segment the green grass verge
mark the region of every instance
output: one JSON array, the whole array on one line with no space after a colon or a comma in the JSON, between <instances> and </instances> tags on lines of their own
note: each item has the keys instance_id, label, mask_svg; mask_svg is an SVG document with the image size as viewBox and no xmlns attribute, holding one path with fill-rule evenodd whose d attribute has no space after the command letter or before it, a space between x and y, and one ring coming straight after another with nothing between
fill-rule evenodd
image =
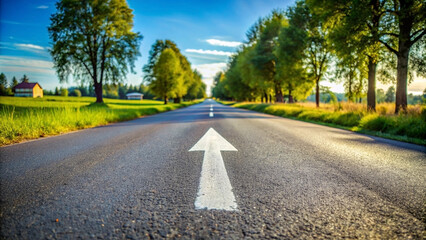
<instances>
[{"instance_id":1,"label":"green grass verge","mask_svg":"<svg viewBox=\"0 0 426 240\"><path fill-rule=\"evenodd\" d=\"M235 103L232 105L228 103L226 104L236 107L288 118L340 128L369 135L373 135L385 138L407 142L423 145L426 145L426 107L423 106L420 113L413 113L405 115L382 115L375 113L369 113L365 111L333 111L306 107L295 104L271 104L249 103Z\"/></svg>"},{"instance_id":2,"label":"green grass verge","mask_svg":"<svg viewBox=\"0 0 426 240\"><path fill-rule=\"evenodd\" d=\"M30 98L0 97L0 146L51 135L55 135L81 129L104 125L110 123L129 120L144 116L176 109L194 104L201 101L188 102L184 102L180 104L170 104L164 105L162 101L146 100L141 101L112 99L104 99L104 104L94 104L95 98L87 97L66 97L50 96L36 99Z\"/></svg>"}]
</instances>

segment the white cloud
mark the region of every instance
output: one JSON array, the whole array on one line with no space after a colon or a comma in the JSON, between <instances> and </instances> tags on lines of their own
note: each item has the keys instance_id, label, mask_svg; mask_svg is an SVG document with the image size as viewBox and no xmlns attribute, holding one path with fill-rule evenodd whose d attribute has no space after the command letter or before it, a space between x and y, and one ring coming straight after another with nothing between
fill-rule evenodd
<instances>
[{"instance_id":1,"label":"white cloud","mask_svg":"<svg viewBox=\"0 0 426 240\"><path fill-rule=\"evenodd\" d=\"M229 41L224 41L216 39L208 39L205 41L212 45L216 46L233 47L237 47L241 45L242 43L243 42Z\"/></svg>"},{"instance_id":2,"label":"white cloud","mask_svg":"<svg viewBox=\"0 0 426 240\"><path fill-rule=\"evenodd\" d=\"M43 50L46 48L37 45L31 44L13 44L17 47L21 49L32 50Z\"/></svg>"},{"instance_id":3,"label":"white cloud","mask_svg":"<svg viewBox=\"0 0 426 240\"><path fill-rule=\"evenodd\" d=\"M224 71L227 67L227 63L221 62L221 63L201 64L197 65L193 65L193 67L198 70L197 71L201 73L204 82L206 83L207 87L206 91L208 95L210 95L212 84L213 86L213 79L216 74L220 71Z\"/></svg>"},{"instance_id":4,"label":"white cloud","mask_svg":"<svg viewBox=\"0 0 426 240\"><path fill-rule=\"evenodd\" d=\"M205 64L193 65L193 67L199 71L202 74L203 78L213 78L216 74L217 72L225 70L226 66L227 68L227 63L223 63L217 63Z\"/></svg>"},{"instance_id":5,"label":"white cloud","mask_svg":"<svg viewBox=\"0 0 426 240\"><path fill-rule=\"evenodd\" d=\"M36 8L38 9L48 9L49 7L45 5L41 5Z\"/></svg>"},{"instance_id":6,"label":"white cloud","mask_svg":"<svg viewBox=\"0 0 426 240\"><path fill-rule=\"evenodd\" d=\"M53 63L50 61L31 59L22 57L6 56L0 56L0 68L5 72L23 72L29 75L32 73L42 73L55 74L55 71L53 67Z\"/></svg>"},{"instance_id":7,"label":"white cloud","mask_svg":"<svg viewBox=\"0 0 426 240\"><path fill-rule=\"evenodd\" d=\"M226 56L230 56L236 53L232 52L229 52L213 50L209 50L195 49L186 49L185 52L194 53L202 54L217 55Z\"/></svg>"}]
</instances>

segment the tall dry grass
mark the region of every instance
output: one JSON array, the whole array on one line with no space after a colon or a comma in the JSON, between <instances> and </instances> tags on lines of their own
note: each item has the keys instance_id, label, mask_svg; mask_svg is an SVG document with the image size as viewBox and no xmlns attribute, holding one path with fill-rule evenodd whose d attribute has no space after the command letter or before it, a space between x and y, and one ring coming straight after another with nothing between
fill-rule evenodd
<instances>
[{"instance_id":1,"label":"tall dry grass","mask_svg":"<svg viewBox=\"0 0 426 240\"><path fill-rule=\"evenodd\" d=\"M409 105L406 114L401 113L398 115L394 115L394 104L390 103L384 103L376 105L376 112L368 112L365 104L345 102L334 104L322 104L317 109L315 103L308 102L306 103L284 104L241 103L234 104L234 106L266 113L278 116L294 118L307 121L311 121L332 124L349 128L353 130L360 131L364 130L404 137L409 138L415 138L426 142L426 105Z\"/></svg>"}]
</instances>

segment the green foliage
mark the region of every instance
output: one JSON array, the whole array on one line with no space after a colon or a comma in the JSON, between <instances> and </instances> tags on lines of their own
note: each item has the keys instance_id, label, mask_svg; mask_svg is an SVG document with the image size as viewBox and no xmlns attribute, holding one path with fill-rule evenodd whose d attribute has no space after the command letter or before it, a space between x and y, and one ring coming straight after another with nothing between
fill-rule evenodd
<instances>
[{"instance_id":1,"label":"green foliage","mask_svg":"<svg viewBox=\"0 0 426 240\"><path fill-rule=\"evenodd\" d=\"M190 64L186 57L182 55L179 49L175 43L169 40L157 40L152 46L149 54L148 63L143 68L144 74L144 80L150 87L155 95L159 98L163 98L167 102L169 98L175 98L175 103L179 103L184 96L190 98L194 97L194 92L201 92L203 86L200 82L199 73L195 74L191 68ZM158 74L161 74L158 70L158 66L161 56L166 49L171 50L177 60L174 64L172 70L168 70L166 65L162 66L161 68L168 71L179 71L174 73L173 81L167 84L164 80L165 74L162 75L163 80L157 80ZM190 87L192 92L191 94L187 94ZM168 55L171 55L169 51Z\"/></svg>"},{"instance_id":2,"label":"green foliage","mask_svg":"<svg viewBox=\"0 0 426 240\"><path fill-rule=\"evenodd\" d=\"M282 83L276 75L277 71L276 67L278 58L275 50L278 44L278 38L280 31L282 27L287 25L287 20L282 12L277 10L273 10L270 16L269 16L262 21L264 26L254 47L255 55L251 58L251 62L255 70L259 73L260 81L263 81L262 85L271 85L275 95L275 100L278 102L283 102Z\"/></svg>"},{"instance_id":3,"label":"green foliage","mask_svg":"<svg viewBox=\"0 0 426 240\"><path fill-rule=\"evenodd\" d=\"M321 29L319 19L312 16L304 2L300 0L295 8L290 8L287 14L288 20L282 11L274 10L269 16L260 19L248 30L246 44L239 49L236 55L232 56L229 60L228 68L222 81L215 83L213 90L213 97L223 99L272 101L271 95L275 95L275 102L284 102L284 90L289 102L293 102L294 98L301 100L305 99L311 91L314 83L318 83L324 75L327 67L329 52L324 33Z\"/></svg>"},{"instance_id":4,"label":"green foliage","mask_svg":"<svg viewBox=\"0 0 426 240\"><path fill-rule=\"evenodd\" d=\"M15 76L12 78L12 82L11 86L12 88L19 84Z\"/></svg>"},{"instance_id":5,"label":"green foliage","mask_svg":"<svg viewBox=\"0 0 426 240\"><path fill-rule=\"evenodd\" d=\"M193 80L190 84L188 88L187 93L184 98L184 99L189 100L194 100L198 98L205 98L206 96L206 92L205 94L206 87L205 83L202 82L202 75L196 70L194 70L193 73Z\"/></svg>"},{"instance_id":6,"label":"green foliage","mask_svg":"<svg viewBox=\"0 0 426 240\"><path fill-rule=\"evenodd\" d=\"M385 96L385 100L383 101L388 102L395 102L395 88L394 86L390 86L386 92Z\"/></svg>"},{"instance_id":7,"label":"green foliage","mask_svg":"<svg viewBox=\"0 0 426 240\"><path fill-rule=\"evenodd\" d=\"M175 53L172 49L166 48L161 53L158 60L154 66L153 71L154 80L150 82L150 89L159 97L163 97L166 105L168 100L170 98L177 97L177 89L182 88L184 82L182 74L182 69L178 58Z\"/></svg>"},{"instance_id":8,"label":"green foliage","mask_svg":"<svg viewBox=\"0 0 426 240\"><path fill-rule=\"evenodd\" d=\"M197 102L163 105L161 101L145 100L139 102L124 100L105 99L105 104L93 103L96 98L90 97L69 97L47 96L48 97L34 99L30 98L0 97L0 145L5 145L21 141L27 139L31 139L58 134L75 130L104 125L113 122L123 121L157 113L167 111L197 103Z\"/></svg>"},{"instance_id":9,"label":"green foliage","mask_svg":"<svg viewBox=\"0 0 426 240\"><path fill-rule=\"evenodd\" d=\"M376 73L379 80L388 83L397 83L392 100L396 102L396 112L401 108L407 112L407 103L416 103L420 102L418 97L407 95L407 84L415 75L426 76L426 31L424 27L426 22L426 6L421 0L403 1L392 0L388 1L374 0L370 1L346 0L327 1L319 0L298 0L293 6L289 7L285 15L280 10L275 10L268 16L257 20L247 32L245 44L237 51L236 55L230 57L227 69L224 73L225 77L214 85L213 96L222 99L261 101L271 102L271 95L275 95L275 102L281 102L283 95L290 103L295 98L300 101L306 99L315 84L315 100L318 107L320 100L320 82L325 78L344 83L347 100L360 103L367 95L368 110L375 111L376 102L385 102L385 93L379 92L376 99ZM327 101L336 99L327 92ZM329 69L334 71L334 77L329 75ZM392 97L388 96L388 102Z\"/></svg>"},{"instance_id":10,"label":"green foliage","mask_svg":"<svg viewBox=\"0 0 426 240\"><path fill-rule=\"evenodd\" d=\"M104 82L117 82L123 79L126 75L129 67L133 73L134 62L139 54L139 43L142 37L139 33L132 32L133 22L133 15L125 0L102 0L96 1L92 0L82 1L62 0L56 3L57 12L51 16L51 24L48 30L50 37L53 42L53 46L50 52L60 81L62 82L67 80L69 75L73 74L75 79L91 82L95 88L97 96L97 102L102 102L102 86Z\"/></svg>"},{"instance_id":11,"label":"green foliage","mask_svg":"<svg viewBox=\"0 0 426 240\"><path fill-rule=\"evenodd\" d=\"M23 82L28 83L29 82L29 78L24 74L22 78L20 79L22 84L23 83L25 83Z\"/></svg>"},{"instance_id":12,"label":"green foliage","mask_svg":"<svg viewBox=\"0 0 426 240\"><path fill-rule=\"evenodd\" d=\"M82 95L81 91L79 89L75 89L68 95L71 96L81 97Z\"/></svg>"},{"instance_id":13,"label":"green foliage","mask_svg":"<svg viewBox=\"0 0 426 240\"><path fill-rule=\"evenodd\" d=\"M60 96L68 97L67 96L69 95L69 91L66 89L61 88L60 91Z\"/></svg>"},{"instance_id":14,"label":"green foliage","mask_svg":"<svg viewBox=\"0 0 426 240\"><path fill-rule=\"evenodd\" d=\"M277 73L276 78L281 82L284 89L288 90L289 103L293 103L293 97L295 93L303 99L310 93L314 82L308 77L306 69L304 66L304 62L306 57L305 50L307 46L308 36L307 31L305 31L307 23L305 19L308 14L308 9L301 2L297 2L295 7L290 7L287 12L287 16L289 17L289 25L282 28L278 39L278 45L276 49L276 52L278 56L277 61Z\"/></svg>"},{"instance_id":15,"label":"green foliage","mask_svg":"<svg viewBox=\"0 0 426 240\"><path fill-rule=\"evenodd\" d=\"M6 96L13 95L11 88L8 88L8 85L7 78L4 73L0 73L0 96Z\"/></svg>"},{"instance_id":16,"label":"green foliage","mask_svg":"<svg viewBox=\"0 0 426 240\"><path fill-rule=\"evenodd\" d=\"M6 88L8 83L7 82L7 78L5 74L4 73L0 73L0 85Z\"/></svg>"},{"instance_id":17,"label":"green foliage","mask_svg":"<svg viewBox=\"0 0 426 240\"><path fill-rule=\"evenodd\" d=\"M383 89L377 89L376 92L376 99L377 103L381 103L385 102L386 96L385 98L385 93Z\"/></svg>"}]
</instances>

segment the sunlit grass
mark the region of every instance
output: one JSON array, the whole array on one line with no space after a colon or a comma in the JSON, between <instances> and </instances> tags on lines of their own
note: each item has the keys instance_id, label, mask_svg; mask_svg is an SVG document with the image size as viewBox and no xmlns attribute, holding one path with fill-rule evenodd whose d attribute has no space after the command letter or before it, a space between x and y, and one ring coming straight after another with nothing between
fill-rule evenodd
<instances>
[{"instance_id":1,"label":"sunlit grass","mask_svg":"<svg viewBox=\"0 0 426 240\"><path fill-rule=\"evenodd\" d=\"M317 109L315 103L276 104L248 103L236 103L232 106L284 117L298 119L306 121L329 124L360 132L366 132L395 139L422 144L426 144L426 105L410 105L406 114L394 115L394 109L395 105L391 103L377 104L376 113L368 112L365 104L343 102L338 104L322 104Z\"/></svg>"},{"instance_id":2,"label":"sunlit grass","mask_svg":"<svg viewBox=\"0 0 426 240\"><path fill-rule=\"evenodd\" d=\"M135 100L104 99L105 104L95 104L95 98L87 97L66 97L50 96L43 98L30 98L0 97L0 145L4 145L13 143L28 139L32 139L97 126L104 125L109 123L127 120L171 110L197 103L198 102L185 102L181 104L172 104L164 105L162 101L148 100L139 101Z\"/></svg>"}]
</instances>

